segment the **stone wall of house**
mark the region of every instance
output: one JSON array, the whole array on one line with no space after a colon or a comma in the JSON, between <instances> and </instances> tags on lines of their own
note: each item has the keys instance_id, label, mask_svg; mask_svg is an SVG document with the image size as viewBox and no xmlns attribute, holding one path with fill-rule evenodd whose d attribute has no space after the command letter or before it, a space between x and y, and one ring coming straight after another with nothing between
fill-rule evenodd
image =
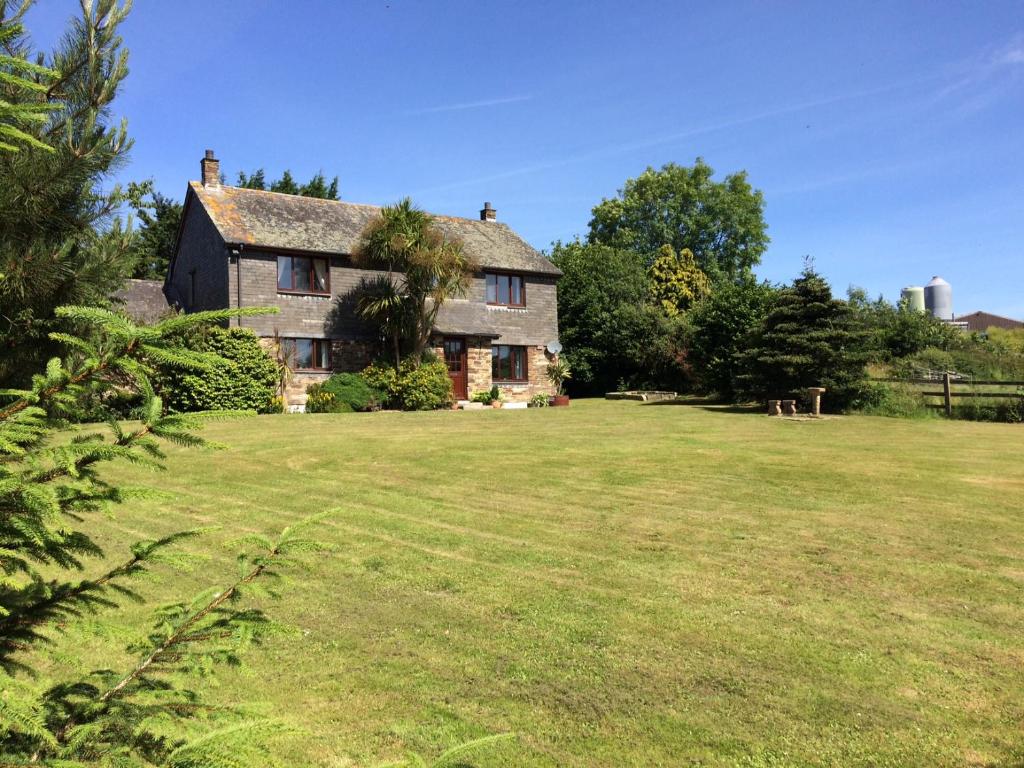
<instances>
[{"instance_id":1,"label":"stone wall of house","mask_svg":"<svg viewBox=\"0 0 1024 768\"><path fill-rule=\"evenodd\" d=\"M364 369L374 360L374 348L372 344L356 340L333 339L331 346L331 354L332 372L343 372L356 373ZM304 408L307 397L306 390L311 384L323 382L330 376L331 372L307 371L295 371L291 375L285 388L285 405L290 408ZM272 357L278 358L278 351L274 337L261 337L260 342Z\"/></svg>"},{"instance_id":2,"label":"stone wall of house","mask_svg":"<svg viewBox=\"0 0 1024 768\"><path fill-rule=\"evenodd\" d=\"M547 353L544 345L528 346L527 370L528 382L497 382L503 400L509 402L521 402L528 401L536 394L554 395L554 389L546 377L546 367L554 358ZM467 390L470 397L476 392L489 391L494 383L492 379L492 355L491 351L492 339L484 337L468 337L467 342ZM434 353L443 360L443 349L439 346L440 339L435 340Z\"/></svg>"},{"instance_id":3,"label":"stone wall of house","mask_svg":"<svg viewBox=\"0 0 1024 768\"><path fill-rule=\"evenodd\" d=\"M202 205L194 202L187 207L181 234L180 246L174 261L173 269L166 282L166 293L169 303L190 312L226 308L232 305L229 295L228 264L228 252L223 240Z\"/></svg>"},{"instance_id":4,"label":"stone wall of house","mask_svg":"<svg viewBox=\"0 0 1024 768\"><path fill-rule=\"evenodd\" d=\"M548 380L546 373L547 366L554 358L547 353L544 345L528 346L527 357L527 382L519 383L509 383L497 382L503 400L511 402L519 402L528 401L536 394L554 395L554 389ZM490 358L488 360L488 377L490 377ZM488 358L490 357L490 350L488 350Z\"/></svg>"}]
</instances>

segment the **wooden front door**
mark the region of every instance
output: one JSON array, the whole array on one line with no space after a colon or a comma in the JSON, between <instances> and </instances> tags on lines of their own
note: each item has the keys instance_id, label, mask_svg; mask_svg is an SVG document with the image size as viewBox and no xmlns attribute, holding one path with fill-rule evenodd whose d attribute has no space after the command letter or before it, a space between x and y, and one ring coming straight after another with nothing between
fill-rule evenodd
<instances>
[{"instance_id":1,"label":"wooden front door","mask_svg":"<svg viewBox=\"0 0 1024 768\"><path fill-rule=\"evenodd\" d=\"M445 338L443 344L445 362L452 382L454 395L457 400L468 400L467 352L466 341L462 338Z\"/></svg>"}]
</instances>

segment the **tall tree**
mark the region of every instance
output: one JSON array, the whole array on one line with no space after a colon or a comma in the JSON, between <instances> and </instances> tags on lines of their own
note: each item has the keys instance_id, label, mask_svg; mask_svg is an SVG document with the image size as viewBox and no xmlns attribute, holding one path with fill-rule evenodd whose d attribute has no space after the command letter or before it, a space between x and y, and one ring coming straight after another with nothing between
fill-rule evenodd
<instances>
[{"instance_id":1,"label":"tall tree","mask_svg":"<svg viewBox=\"0 0 1024 768\"><path fill-rule=\"evenodd\" d=\"M573 371L573 386L577 391L598 392L613 390L620 385L654 387L678 386L683 372L676 342L678 328L659 307L652 304L646 269L636 253L606 246L577 242L554 243L550 258L563 272L558 288L559 336Z\"/></svg>"},{"instance_id":2,"label":"tall tree","mask_svg":"<svg viewBox=\"0 0 1024 768\"><path fill-rule=\"evenodd\" d=\"M20 128L34 140L20 142L18 152L0 151L0 383L25 382L54 349L46 333L53 325L55 306L69 303L86 304L103 303L133 270L132 238L114 215L127 197L118 186L105 191L100 183L125 163L130 144L125 123L110 124L109 111L127 72L127 51L122 48L119 27L129 9L115 0L97 0L83 4L82 17L74 20L51 56L38 58L53 75L35 71L27 73L41 88L27 88L0 76L0 99L8 110L27 108L34 115L45 115L45 120L34 119ZM28 40L20 25L4 26L4 56L21 60L31 56ZM0 17L9 18L11 0L0 0ZM25 6L21 4L11 18L20 19ZM9 63L0 69L5 75L12 71Z\"/></svg>"},{"instance_id":3,"label":"tall tree","mask_svg":"<svg viewBox=\"0 0 1024 768\"><path fill-rule=\"evenodd\" d=\"M323 173L318 171L307 183L301 185L296 182L290 171L286 169L281 178L270 183L269 191L308 197L333 200L339 200L339 184L337 175L328 183ZM260 168L251 174L239 171L237 187L262 190L268 190L264 169Z\"/></svg>"},{"instance_id":4,"label":"tall tree","mask_svg":"<svg viewBox=\"0 0 1024 768\"><path fill-rule=\"evenodd\" d=\"M692 168L670 163L657 170L650 167L637 178L628 179L616 197L602 200L592 211L589 238L592 242L637 252L650 264L661 245L669 244L677 252L688 249L693 253L700 269L713 279L735 279L747 273L758 263L769 242L764 215L764 200L761 192L752 188L745 172L733 173L720 182L713 180L713 169L698 157Z\"/></svg>"},{"instance_id":5,"label":"tall tree","mask_svg":"<svg viewBox=\"0 0 1024 768\"><path fill-rule=\"evenodd\" d=\"M739 281L720 283L712 293L693 307L687 314L687 362L691 367L697 386L704 392L717 394L728 400L735 399L734 383L739 371L737 357L744 347L746 337L762 322L777 294L777 289L766 283L759 283L751 277Z\"/></svg>"},{"instance_id":6,"label":"tall tree","mask_svg":"<svg viewBox=\"0 0 1024 768\"><path fill-rule=\"evenodd\" d=\"M801 395L807 387L820 386L828 389L824 404L834 410L845 408L856 400L866 376L866 364L870 357L870 341L868 332L848 302L833 298L828 282L808 265L791 286L783 289L762 321L746 339L745 348L738 356L737 388L743 393L756 398Z\"/></svg>"},{"instance_id":7,"label":"tall tree","mask_svg":"<svg viewBox=\"0 0 1024 768\"><path fill-rule=\"evenodd\" d=\"M140 190L149 193L149 199L145 200L137 196L133 204L141 226L140 226L132 248L136 261L132 277L144 279L163 279L166 275L173 252L182 215L183 207L181 203L152 190L151 184L146 183Z\"/></svg>"},{"instance_id":8,"label":"tall tree","mask_svg":"<svg viewBox=\"0 0 1024 768\"><path fill-rule=\"evenodd\" d=\"M382 208L380 214L367 225L352 255L354 263L364 267L381 269L386 272L385 279L390 285L389 291L378 285L373 287L378 296L401 295L405 306L401 315L407 319L405 334L412 358L419 362L430 340L438 312L447 300L465 295L469 277L477 268L467 255L461 241L446 236L430 215L413 205L408 197L396 204ZM364 303L364 316L372 320L371 313L366 312Z\"/></svg>"}]
</instances>

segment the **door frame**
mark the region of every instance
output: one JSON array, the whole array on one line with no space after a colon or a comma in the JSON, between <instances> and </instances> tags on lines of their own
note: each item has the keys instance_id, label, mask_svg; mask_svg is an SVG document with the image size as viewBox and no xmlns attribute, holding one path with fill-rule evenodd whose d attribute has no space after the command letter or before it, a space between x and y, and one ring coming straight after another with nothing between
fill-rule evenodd
<instances>
[{"instance_id":1,"label":"door frame","mask_svg":"<svg viewBox=\"0 0 1024 768\"><path fill-rule=\"evenodd\" d=\"M442 339L442 351L446 366L448 365L448 356L446 346L449 342L455 342L461 345L461 349L459 360L461 371L461 389L458 387L456 378L449 368L449 376L452 382L453 388L453 393L456 400L468 400L468 345L467 338L463 336L444 336Z\"/></svg>"}]
</instances>

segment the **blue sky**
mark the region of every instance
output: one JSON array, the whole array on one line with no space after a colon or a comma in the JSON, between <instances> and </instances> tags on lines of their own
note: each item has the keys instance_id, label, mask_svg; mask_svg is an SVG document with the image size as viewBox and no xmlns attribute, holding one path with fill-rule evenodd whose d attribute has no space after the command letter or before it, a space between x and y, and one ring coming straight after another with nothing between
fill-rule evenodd
<instances>
[{"instance_id":1,"label":"blue sky","mask_svg":"<svg viewBox=\"0 0 1024 768\"><path fill-rule=\"evenodd\" d=\"M229 178L261 166L274 178L286 167L303 180L319 170L339 176L343 200L386 204L406 195L436 213L475 216L485 200L538 249L586 232L591 207L647 167L704 157L720 176L743 168L765 196L771 244L757 272L768 280L789 281L809 254L840 293L852 283L894 299L904 284L924 284L936 273L953 283L955 312L982 310L1024 317L1024 3L989 1L813 3L535 2L262 2L258 0L139 0L123 30L132 70L115 112L126 117L136 145L122 180L152 178L162 192L181 198L205 148L214 148ZM27 21L38 45L49 47L78 3L71 0L40 0Z\"/></svg>"}]
</instances>

